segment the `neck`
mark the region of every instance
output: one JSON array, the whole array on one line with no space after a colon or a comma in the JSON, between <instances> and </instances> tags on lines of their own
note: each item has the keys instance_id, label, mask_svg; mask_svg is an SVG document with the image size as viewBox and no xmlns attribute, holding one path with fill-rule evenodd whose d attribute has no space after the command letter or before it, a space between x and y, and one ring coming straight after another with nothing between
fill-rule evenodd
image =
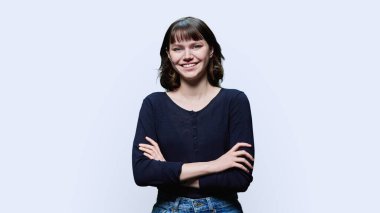
<instances>
[{"instance_id":1,"label":"neck","mask_svg":"<svg viewBox=\"0 0 380 213\"><path fill-rule=\"evenodd\" d=\"M177 90L178 94L183 97L187 99L193 99L191 100L200 99L205 96L209 93L210 89L212 89L212 85L208 82L207 77L206 75L205 77L196 82L197 83L192 82L188 82L181 79L181 85Z\"/></svg>"}]
</instances>

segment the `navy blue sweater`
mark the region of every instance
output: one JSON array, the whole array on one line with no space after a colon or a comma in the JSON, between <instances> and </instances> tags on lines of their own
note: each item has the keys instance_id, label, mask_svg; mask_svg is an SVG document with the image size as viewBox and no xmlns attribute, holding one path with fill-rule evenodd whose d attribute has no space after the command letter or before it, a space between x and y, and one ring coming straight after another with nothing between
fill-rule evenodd
<instances>
[{"instance_id":1,"label":"navy blue sweater","mask_svg":"<svg viewBox=\"0 0 380 213\"><path fill-rule=\"evenodd\" d=\"M198 189L181 186L179 178L182 166L185 163L210 161L219 158L238 142L246 142L253 145L253 132L250 105L247 96L239 90L222 88L216 96L211 100L207 106L198 111L190 111L180 107L164 92L156 92L149 95L144 99L140 111L133 145L132 158L134 180L138 186L154 186L158 188L159 192L175 196L180 196L192 198L199 198L209 196L230 196L237 197L237 192L245 192L252 181L252 169L249 174L238 168L232 168L221 172L199 177L200 188ZM139 143L150 144L145 139L146 135L158 143L166 162L148 159L138 147ZM254 158L254 145L250 148L245 148Z\"/></svg>"}]
</instances>

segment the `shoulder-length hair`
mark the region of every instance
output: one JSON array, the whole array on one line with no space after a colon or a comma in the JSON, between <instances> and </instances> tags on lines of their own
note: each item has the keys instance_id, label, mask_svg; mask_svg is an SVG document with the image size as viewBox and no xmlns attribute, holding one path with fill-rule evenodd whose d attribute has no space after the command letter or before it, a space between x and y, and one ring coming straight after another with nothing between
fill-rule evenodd
<instances>
[{"instance_id":1,"label":"shoulder-length hair","mask_svg":"<svg viewBox=\"0 0 380 213\"><path fill-rule=\"evenodd\" d=\"M161 64L159 68L159 72L160 82L162 86L168 91L172 91L180 87L180 79L179 75L173 66L171 62L168 57L167 51L169 51L169 45L175 43L176 41L199 40L205 40L209 46L211 51L213 49L213 54L209 61L207 68L207 78L210 84L214 86L220 87L220 84L223 80L224 70L222 64L222 58L224 61L224 57L221 52L221 47L217 41L215 36L211 30L202 20L192 17L184 17L173 22L169 27L165 34L161 48L160 52L161 60Z\"/></svg>"}]
</instances>

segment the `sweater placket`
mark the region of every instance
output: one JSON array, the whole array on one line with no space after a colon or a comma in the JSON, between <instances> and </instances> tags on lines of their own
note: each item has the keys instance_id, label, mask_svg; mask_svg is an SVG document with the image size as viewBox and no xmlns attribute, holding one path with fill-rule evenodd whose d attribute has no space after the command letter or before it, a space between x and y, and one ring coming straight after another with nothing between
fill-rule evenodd
<instances>
[{"instance_id":1,"label":"sweater placket","mask_svg":"<svg viewBox=\"0 0 380 213\"><path fill-rule=\"evenodd\" d=\"M197 112L191 111L191 118L192 132L193 148L195 152L198 152L198 137L197 120Z\"/></svg>"}]
</instances>

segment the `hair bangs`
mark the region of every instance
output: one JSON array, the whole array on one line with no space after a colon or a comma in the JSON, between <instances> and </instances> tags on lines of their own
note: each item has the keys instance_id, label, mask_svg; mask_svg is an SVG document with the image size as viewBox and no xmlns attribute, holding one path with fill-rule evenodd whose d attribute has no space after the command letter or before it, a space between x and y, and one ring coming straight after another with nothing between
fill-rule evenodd
<instances>
[{"instance_id":1,"label":"hair bangs","mask_svg":"<svg viewBox=\"0 0 380 213\"><path fill-rule=\"evenodd\" d=\"M187 41L192 40L196 41L204 39L201 33L193 26L189 24L185 24L185 25L173 27L173 30L171 31L170 42L171 44L177 42Z\"/></svg>"}]
</instances>

